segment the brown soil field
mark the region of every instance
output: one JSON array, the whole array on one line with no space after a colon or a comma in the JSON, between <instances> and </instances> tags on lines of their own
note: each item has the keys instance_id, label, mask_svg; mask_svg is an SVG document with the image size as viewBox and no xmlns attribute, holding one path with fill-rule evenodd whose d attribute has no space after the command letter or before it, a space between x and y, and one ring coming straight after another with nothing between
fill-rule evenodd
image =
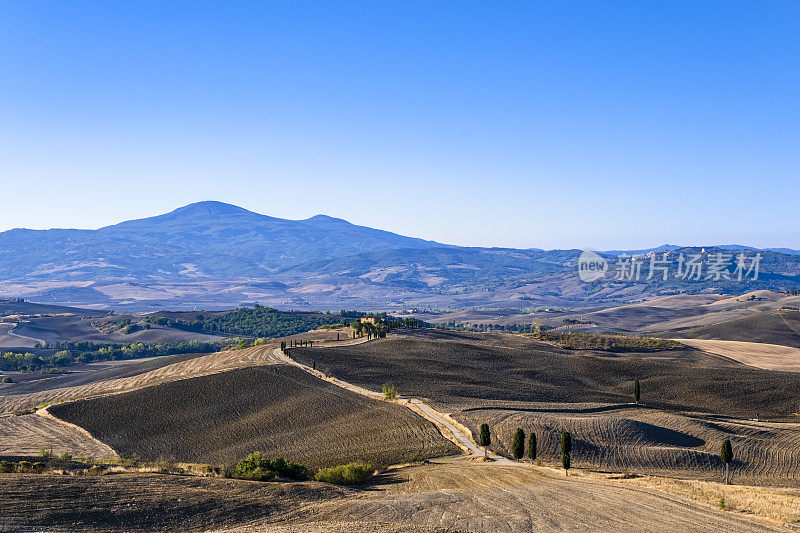
<instances>
[{"instance_id":1,"label":"brown soil field","mask_svg":"<svg viewBox=\"0 0 800 533\"><path fill-rule=\"evenodd\" d=\"M397 531L478 532L577 531L653 531L668 517L670 531L778 531L777 527L764 521L755 522L666 492L581 476L564 477L543 469L472 462L463 458L438 460L429 464L408 467L390 471L359 496L318 502L298 512L286 514L281 520L267 519L231 531L283 531L340 532Z\"/></svg>"},{"instance_id":2,"label":"brown soil field","mask_svg":"<svg viewBox=\"0 0 800 533\"><path fill-rule=\"evenodd\" d=\"M783 310L772 312L759 312L753 315L719 323L676 331L672 336L677 338L723 340L762 343L787 346L800 348L800 311Z\"/></svg>"},{"instance_id":3,"label":"brown soil field","mask_svg":"<svg viewBox=\"0 0 800 533\"><path fill-rule=\"evenodd\" d=\"M727 512L674 493L674 485L655 485L656 479L613 480L575 471L569 478L548 469L477 462L464 458L451 458L388 470L363 487L350 489L317 483L251 482L237 480L153 474L115 474L93 477L12 474L0 474L0 531L32 530L41 531L142 531L167 530L355 532L390 531L483 532L506 531L650 531L669 518L669 531L779 531L778 523L749 518L745 500L736 512ZM725 498L735 502L737 487L715 488ZM777 516L787 519L797 510L790 508ZM766 497L786 497L772 491Z\"/></svg>"},{"instance_id":4,"label":"brown soil field","mask_svg":"<svg viewBox=\"0 0 800 533\"><path fill-rule=\"evenodd\" d=\"M494 406L503 401L575 403L594 402L610 404L629 403L632 399L634 377L641 381L642 399L648 406L672 410L719 413L738 418L756 418L794 421L798 409L797 392L800 388L800 375L752 368L692 348L642 354L631 353L619 354L586 350L570 351L539 342L525 336L501 334L475 334L428 330L411 330L356 346L289 350L291 356L306 364L316 361L318 368L329 368L333 376L378 392L384 382L395 384L399 394L423 398L447 410L480 406Z\"/></svg>"},{"instance_id":5,"label":"brown soil field","mask_svg":"<svg viewBox=\"0 0 800 533\"><path fill-rule=\"evenodd\" d=\"M719 340L693 339L676 339L689 346L738 361L743 364L759 368L770 370L800 372L800 348L756 342L750 342Z\"/></svg>"},{"instance_id":6,"label":"brown soil field","mask_svg":"<svg viewBox=\"0 0 800 533\"><path fill-rule=\"evenodd\" d=\"M42 416L37 414L4 417L0 418L0 456L37 456L41 448L52 452L56 455L66 452L74 456L82 453L86 458L97 459L107 459L116 457L116 453L107 446L88 436L82 431L51 417Z\"/></svg>"},{"instance_id":7,"label":"brown soil field","mask_svg":"<svg viewBox=\"0 0 800 533\"><path fill-rule=\"evenodd\" d=\"M561 431L570 431L573 441L572 463L576 466L596 470L684 477L709 480L721 480L722 464L719 458L719 450L723 439L730 438L734 452L734 460L731 464L732 479L738 483L793 486L800 486L800 474L797 469L800 458L800 423L773 423L726 419L721 417L673 413L644 408L631 407L623 409L557 409L546 410L476 409L454 413L454 417L477 433L481 423L489 424L495 435L491 450L509 457L514 432L520 426L529 436L533 431L537 436L539 458L554 465L560 462L559 444Z\"/></svg>"},{"instance_id":8,"label":"brown soil field","mask_svg":"<svg viewBox=\"0 0 800 533\"><path fill-rule=\"evenodd\" d=\"M49 408L53 415L82 427L126 457L137 455L148 461L169 460L232 465L253 451L261 451L271 456L282 456L311 467L328 466L361 460L377 465L387 465L457 453L458 448L442 436L433 424L402 407L391 403L372 400L322 381L296 368L284 364L265 367L254 367L166 383L128 393L84 401L65 403Z\"/></svg>"},{"instance_id":9,"label":"brown soil field","mask_svg":"<svg viewBox=\"0 0 800 533\"><path fill-rule=\"evenodd\" d=\"M200 531L233 526L267 518L275 519L288 512L297 512L316 501L340 498L351 494L350 490L319 483L264 483L225 479L152 474L119 474L89 477L25 474L0 474L0 531L39 531L62 532L89 531Z\"/></svg>"},{"instance_id":10,"label":"brown soil field","mask_svg":"<svg viewBox=\"0 0 800 533\"><path fill-rule=\"evenodd\" d=\"M120 343L125 344L137 342L150 343L163 343L182 342L191 340L206 341L220 340L225 337L193 332L153 325L150 329L140 330L127 335L106 326L126 317L105 317L53 316L49 317L34 318L26 321L15 329L15 333L47 342L74 341L89 341L103 343Z\"/></svg>"},{"instance_id":11,"label":"brown soil field","mask_svg":"<svg viewBox=\"0 0 800 533\"><path fill-rule=\"evenodd\" d=\"M264 345L246 349L224 351L206 355L180 356L185 359L160 367L160 358L151 360L156 369L136 373L127 377L104 379L102 375L89 375L87 383L74 386L55 380L51 382L52 386L41 384L33 392L15 394L16 385L0 389L0 414L35 408L40 404L71 398L82 399L126 392L149 386L186 378L206 375L246 367L278 363L272 353L276 345Z\"/></svg>"}]
</instances>

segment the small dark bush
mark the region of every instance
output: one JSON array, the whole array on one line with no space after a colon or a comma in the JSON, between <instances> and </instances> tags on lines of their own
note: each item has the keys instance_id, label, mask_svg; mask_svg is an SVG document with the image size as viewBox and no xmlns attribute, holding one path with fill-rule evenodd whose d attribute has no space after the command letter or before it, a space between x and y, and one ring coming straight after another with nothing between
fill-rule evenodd
<instances>
[{"instance_id":1,"label":"small dark bush","mask_svg":"<svg viewBox=\"0 0 800 533\"><path fill-rule=\"evenodd\" d=\"M9 473L14 472L16 466L12 463L4 460L5 461L0 461L0 473Z\"/></svg>"},{"instance_id":2,"label":"small dark bush","mask_svg":"<svg viewBox=\"0 0 800 533\"><path fill-rule=\"evenodd\" d=\"M281 477L297 481L307 480L311 478L311 472L304 466L285 459L280 457L273 460L269 460L260 452L254 452L237 464L233 477L241 479L264 481L271 479L277 475Z\"/></svg>"}]
</instances>

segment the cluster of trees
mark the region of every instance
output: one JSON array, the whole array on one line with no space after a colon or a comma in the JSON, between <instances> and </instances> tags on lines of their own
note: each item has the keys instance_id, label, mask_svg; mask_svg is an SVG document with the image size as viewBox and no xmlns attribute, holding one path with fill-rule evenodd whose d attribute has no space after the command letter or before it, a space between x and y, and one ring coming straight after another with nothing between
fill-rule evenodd
<instances>
[{"instance_id":1,"label":"cluster of trees","mask_svg":"<svg viewBox=\"0 0 800 533\"><path fill-rule=\"evenodd\" d=\"M175 319L162 316L149 316L144 319L151 323L188 331L220 333L269 338L292 335L315 329L323 325L341 323L342 319L335 315L282 311L256 304L252 308L245 307L229 312L210 316L196 315L194 320Z\"/></svg>"},{"instance_id":2,"label":"cluster of trees","mask_svg":"<svg viewBox=\"0 0 800 533\"><path fill-rule=\"evenodd\" d=\"M451 329L463 329L475 331L490 331L507 332L529 334L535 334L548 329L552 329L552 326L537 324L511 324L481 323L471 323L450 321L442 324L442 326Z\"/></svg>"},{"instance_id":3,"label":"cluster of trees","mask_svg":"<svg viewBox=\"0 0 800 533\"><path fill-rule=\"evenodd\" d=\"M30 372L39 372L71 365L77 363L87 363L98 361L133 359L146 357L192 353L209 353L217 351L229 344L231 341L219 342L205 342L192 340L178 343L163 343L153 344L141 343L119 344L105 344L88 341L64 342L49 343L44 345L44 350L57 350L53 355L47 355L40 353L23 353L5 352L0 358L0 370L10 370Z\"/></svg>"},{"instance_id":4,"label":"cluster of trees","mask_svg":"<svg viewBox=\"0 0 800 533\"><path fill-rule=\"evenodd\" d=\"M567 476L571 465L572 438L568 431L562 431L560 442L561 463ZM520 460L525 456L526 448L526 434L522 428L517 428L512 439L511 454L516 460ZM725 439L722 444L719 457L724 466L724 483L729 484L729 465L733 459L733 452L731 443L729 439ZM488 455L488 448L491 444L491 432L488 424L482 423L479 430L478 444L484 448L485 456ZM535 433L531 432L527 442L527 454L532 463L537 458L537 438ZM636 380L636 395L638 403L638 380Z\"/></svg>"},{"instance_id":5,"label":"cluster of trees","mask_svg":"<svg viewBox=\"0 0 800 533\"><path fill-rule=\"evenodd\" d=\"M679 349L685 347L681 343L673 340L615 334L605 334L601 335L584 333L543 331L537 336L542 340L554 343L564 348L580 350L585 349L592 349L615 352L640 352Z\"/></svg>"},{"instance_id":6,"label":"cluster of trees","mask_svg":"<svg viewBox=\"0 0 800 533\"><path fill-rule=\"evenodd\" d=\"M521 428L517 428L512 441L511 452L513 457L518 460L524 457L526 449L525 443L526 439L525 431ZM480 426L479 433L478 444L484 448L485 456L488 455L487 449L491 444L491 432L488 424L484 423ZM527 451L529 459L532 461L536 460L537 454L537 437L532 431L527 442Z\"/></svg>"},{"instance_id":7,"label":"cluster of trees","mask_svg":"<svg viewBox=\"0 0 800 533\"><path fill-rule=\"evenodd\" d=\"M281 457L270 460L260 452L254 452L238 463L232 477L242 479L260 481L267 481L277 477L297 481L313 480L342 485L361 484L374 474L374 469L371 465L364 463L351 463L328 468L323 468L314 473L309 468Z\"/></svg>"}]
</instances>

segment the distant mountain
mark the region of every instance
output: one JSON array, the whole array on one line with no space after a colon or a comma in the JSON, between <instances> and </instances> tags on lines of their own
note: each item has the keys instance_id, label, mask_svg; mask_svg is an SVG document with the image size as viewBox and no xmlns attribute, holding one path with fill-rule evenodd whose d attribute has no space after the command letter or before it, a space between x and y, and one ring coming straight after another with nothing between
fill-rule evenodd
<instances>
[{"instance_id":1,"label":"distant mountain","mask_svg":"<svg viewBox=\"0 0 800 533\"><path fill-rule=\"evenodd\" d=\"M103 278L165 279L254 277L265 276L279 269L298 263L344 256L370 250L442 248L446 245L356 225L343 220L321 215L304 220L294 221L261 215L230 204L209 201L191 204L163 215L125 222L95 230L56 229L48 230L16 229L0 233L0 279L92 280Z\"/></svg>"},{"instance_id":2,"label":"distant mountain","mask_svg":"<svg viewBox=\"0 0 800 533\"><path fill-rule=\"evenodd\" d=\"M305 220L288 220L263 215L229 204L208 201L191 204L162 215L124 222L96 230L59 229L43 230L16 229L0 233L0 297L22 297L51 304L84 305L149 310L172 308L229 308L245 302L257 302L281 308L359 309L426 306L435 308L482 307L580 306L602 301L630 301L662 294L711 291L743 292L763 288L800 289L800 256L792 251L763 251L760 279L750 283L708 279L688 284L676 278L633 283L616 280L612 267L604 278L593 283L581 283L577 275L577 260L582 250L554 250L462 247L443 244L356 225L321 214ZM602 252L613 264L622 254L640 256L650 253L697 254L702 248L682 248L676 245L663 245L652 249ZM752 249L742 246L706 247L706 255L718 252Z\"/></svg>"}]
</instances>

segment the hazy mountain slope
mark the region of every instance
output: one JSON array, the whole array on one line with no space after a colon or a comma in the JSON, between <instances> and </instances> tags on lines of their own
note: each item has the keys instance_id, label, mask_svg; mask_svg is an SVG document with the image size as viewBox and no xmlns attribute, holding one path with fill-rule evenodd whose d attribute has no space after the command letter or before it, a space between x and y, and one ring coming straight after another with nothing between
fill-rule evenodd
<instances>
[{"instance_id":1,"label":"hazy mountain slope","mask_svg":"<svg viewBox=\"0 0 800 533\"><path fill-rule=\"evenodd\" d=\"M275 269L296 263L347 255L369 250L408 248L447 247L441 244L351 224L345 221L322 215L299 221L286 220L262 215L222 202L198 202L159 216L125 222L95 230L56 229L50 230L31 230L17 229L0 233L0 279L17 278L87 280L106 277L123 278L224 278L265 276Z\"/></svg>"},{"instance_id":2,"label":"hazy mountain slope","mask_svg":"<svg viewBox=\"0 0 800 533\"><path fill-rule=\"evenodd\" d=\"M55 229L49 230L16 229L0 233L0 296L20 296L45 302L155 310L174 307L220 309L252 301L283 308L308 309L375 308L424 306L434 308L477 307L583 306L588 302L614 304L679 293L740 293L760 289L800 289L800 256L762 250L759 279L745 281L701 278L688 281L675 277L647 279L650 250L659 255L668 250L674 263L681 253L688 257L701 254L706 265L719 253L734 257L733 247L679 248L669 244L648 250L604 252L611 264L604 278L584 284L577 277L577 260L582 251L463 247L447 245L352 224L344 220L321 215L304 220L287 220L263 215L222 202L198 202L155 217L123 222L96 230ZM637 256L643 274L640 280L617 280L615 268L622 254ZM756 252L741 246L752 257Z\"/></svg>"}]
</instances>

